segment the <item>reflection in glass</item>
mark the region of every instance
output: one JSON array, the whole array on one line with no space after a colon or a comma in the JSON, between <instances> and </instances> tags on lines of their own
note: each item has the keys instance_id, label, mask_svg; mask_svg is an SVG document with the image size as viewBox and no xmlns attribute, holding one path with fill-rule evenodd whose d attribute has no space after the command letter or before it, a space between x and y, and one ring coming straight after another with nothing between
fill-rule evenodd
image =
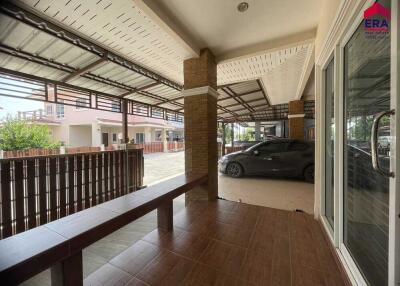
<instances>
[{"instance_id":1,"label":"reflection in glass","mask_svg":"<svg viewBox=\"0 0 400 286\"><path fill-rule=\"evenodd\" d=\"M334 111L334 59L332 59L328 65L325 71L325 215L333 230L334 227L334 140L335 134Z\"/></svg>"},{"instance_id":2,"label":"reflection in glass","mask_svg":"<svg viewBox=\"0 0 400 286\"><path fill-rule=\"evenodd\" d=\"M371 127L374 114L390 109L390 35L373 38L366 37L363 25L360 25L345 47L345 84L344 88L345 108L344 172L344 243L369 285L388 285L388 246L389 180L375 172L372 168L370 147ZM379 134L379 149L381 165L389 169L389 149L391 139L389 129L389 121L386 117L381 124ZM389 1L380 1L384 6L389 7Z\"/></svg>"}]
</instances>

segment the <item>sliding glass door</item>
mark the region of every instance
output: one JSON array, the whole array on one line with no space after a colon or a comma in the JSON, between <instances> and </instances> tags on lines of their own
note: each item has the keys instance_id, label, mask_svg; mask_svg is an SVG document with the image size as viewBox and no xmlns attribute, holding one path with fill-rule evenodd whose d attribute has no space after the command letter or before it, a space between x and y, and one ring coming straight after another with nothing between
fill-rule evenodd
<instances>
[{"instance_id":1,"label":"sliding glass door","mask_svg":"<svg viewBox=\"0 0 400 286\"><path fill-rule=\"evenodd\" d=\"M366 32L367 23L363 20L344 47L344 95L343 163L343 243L366 282L370 285L388 285L389 225L390 163L391 147L393 151L394 135L390 128L391 92L391 40L390 33ZM391 5L389 0L378 2L389 10Z\"/></svg>"}]
</instances>

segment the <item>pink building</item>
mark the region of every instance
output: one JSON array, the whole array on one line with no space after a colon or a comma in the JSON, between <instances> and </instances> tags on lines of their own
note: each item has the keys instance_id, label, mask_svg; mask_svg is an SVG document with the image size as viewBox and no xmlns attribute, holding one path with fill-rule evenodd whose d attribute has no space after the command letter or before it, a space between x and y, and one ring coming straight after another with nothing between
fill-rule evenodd
<instances>
[{"instance_id":1,"label":"pink building","mask_svg":"<svg viewBox=\"0 0 400 286\"><path fill-rule=\"evenodd\" d=\"M49 103L44 103L44 110L38 110L26 112L19 112L19 117L39 123L45 124L50 128L54 141L61 141L66 147L97 146L103 144L106 146L117 144L122 132L122 125L121 114L116 112L111 112L73 106ZM130 139L134 139L135 143L143 143L164 141L166 143L173 140L183 140L183 123L135 115L128 115L128 135Z\"/></svg>"}]
</instances>

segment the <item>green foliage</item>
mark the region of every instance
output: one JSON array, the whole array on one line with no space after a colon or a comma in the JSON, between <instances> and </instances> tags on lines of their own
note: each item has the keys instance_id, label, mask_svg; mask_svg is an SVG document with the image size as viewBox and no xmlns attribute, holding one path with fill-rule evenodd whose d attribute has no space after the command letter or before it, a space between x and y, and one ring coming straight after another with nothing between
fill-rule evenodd
<instances>
[{"instance_id":1,"label":"green foliage","mask_svg":"<svg viewBox=\"0 0 400 286\"><path fill-rule=\"evenodd\" d=\"M52 142L50 135L48 126L35 124L23 120L15 119L11 118L13 117L8 117L2 124L0 128L0 150L8 151L15 150L21 150L35 148L58 148L61 144Z\"/></svg>"},{"instance_id":2,"label":"green foliage","mask_svg":"<svg viewBox=\"0 0 400 286\"><path fill-rule=\"evenodd\" d=\"M239 135L240 141L253 141L255 140L254 131L252 128L245 128L245 130L244 134L241 134Z\"/></svg>"}]
</instances>

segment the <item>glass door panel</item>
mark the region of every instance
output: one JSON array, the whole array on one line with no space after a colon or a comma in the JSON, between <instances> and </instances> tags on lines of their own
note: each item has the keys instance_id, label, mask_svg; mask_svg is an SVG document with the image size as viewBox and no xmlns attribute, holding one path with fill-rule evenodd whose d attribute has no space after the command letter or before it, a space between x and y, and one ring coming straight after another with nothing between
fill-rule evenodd
<instances>
[{"instance_id":1,"label":"glass door panel","mask_svg":"<svg viewBox=\"0 0 400 286\"><path fill-rule=\"evenodd\" d=\"M328 65L325 71L325 215L333 230L334 226L334 147L335 129L334 106L334 59L332 59Z\"/></svg>"},{"instance_id":2,"label":"glass door panel","mask_svg":"<svg viewBox=\"0 0 400 286\"><path fill-rule=\"evenodd\" d=\"M362 274L369 285L379 286L388 284L388 244L389 188L389 178L380 174L373 169L371 157L371 129L374 117L377 113L390 110L390 35L383 35L373 38L367 37L362 23L358 28L344 48L344 114L345 118L344 123L344 193L343 241ZM389 169L390 145L393 139L390 135L389 118L383 118L378 130L378 149L380 165L384 168ZM390 8L390 1L380 1L385 7Z\"/></svg>"}]
</instances>

